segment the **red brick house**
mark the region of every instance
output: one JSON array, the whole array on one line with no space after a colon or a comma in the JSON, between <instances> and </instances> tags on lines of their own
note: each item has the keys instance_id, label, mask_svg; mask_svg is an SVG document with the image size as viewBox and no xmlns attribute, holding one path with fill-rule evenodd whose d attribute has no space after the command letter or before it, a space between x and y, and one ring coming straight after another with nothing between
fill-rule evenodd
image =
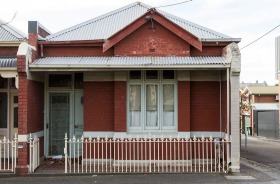
<instances>
[{"instance_id":1,"label":"red brick house","mask_svg":"<svg viewBox=\"0 0 280 184\"><path fill-rule=\"evenodd\" d=\"M29 22L28 46L22 45L24 52L18 55L17 68L19 79L19 141L23 148L19 150L19 162L17 170L20 173L27 173L28 167L27 139L30 132L41 139L42 156L63 155L64 151L64 134L78 137L82 135L86 138L93 137L134 137L138 135L143 136L148 134L173 135L177 137L210 137L228 137L231 141L231 171L239 171L239 90L240 54L237 44L241 39L230 37L161 11L144 4L137 2L59 32L53 35L37 22L33 21Z\"/></svg>"},{"instance_id":2,"label":"red brick house","mask_svg":"<svg viewBox=\"0 0 280 184\"><path fill-rule=\"evenodd\" d=\"M278 116L279 106L279 97L278 86L259 86L257 87L251 87L249 88L250 92L251 114L250 119L251 117L251 127L252 131L251 134L255 136L263 136L276 139L279 139L279 120Z\"/></svg>"},{"instance_id":3,"label":"red brick house","mask_svg":"<svg viewBox=\"0 0 280 184\"><path fill-rule=\"evenodd\" d=\"M18 75L16 65L18 48L20 44L27 41L26 35L14 27L4 21L0 20L0 141L5 137L8 139L13 139L18 130L18 120L17 116L18 106Z\"/></svg>"}]
</instances>

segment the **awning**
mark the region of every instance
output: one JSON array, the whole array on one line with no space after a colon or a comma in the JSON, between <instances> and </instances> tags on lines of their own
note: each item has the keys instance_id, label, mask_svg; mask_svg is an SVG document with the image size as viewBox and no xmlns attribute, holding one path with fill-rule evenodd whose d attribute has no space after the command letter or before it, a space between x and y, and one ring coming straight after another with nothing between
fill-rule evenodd
<instances>
[{"instance_id":1,"label":"awning","mask_svg":"<svg viewBox=\"0 0 280 184\"><path fill-rule=\"evenodd\" d=\"M15 58L0 57L0 76L4 78L15 78L15 85L17 89L18 87L18 78L17 67L16 58L14 57Z\"/></svg>"},{"instance_id":2,"label":"awning","mask_svg":"<svg viewBox=\"0 0 280 184\"><path fill-rule=\"evenodd\" d=\"M5 58L7 57L3 58L0 57L0 69L4 69L5 67L5 69L13 67L14 69L16 66L16 58Z\"/></svg>"},{"instance_id":3,"label":"awning","mask_svg":"<svg viewBox=\"0 0 280 184\"><path fill-rule=\"evenodd\" d=\"M250 104L252 105L252 109L255 110L279 110L279 106L278 103L252 103L254 104Z\"/></svg>"},{"instance_id":4,"label":"awning","mask_svg":"<svg viewBox=\"0 0 280 184\"><path fill-rule=\"evenodd\" d=\"M128 69L148 69L152 68L159 69L171 69L194 68L229 68L230 64L225 57L176 57L174 56L166 57L118 57L113 57L48 57L37 59L33 63L29 65L30 71L41 71L45 69Z\"/></svg>"}]
</instances>

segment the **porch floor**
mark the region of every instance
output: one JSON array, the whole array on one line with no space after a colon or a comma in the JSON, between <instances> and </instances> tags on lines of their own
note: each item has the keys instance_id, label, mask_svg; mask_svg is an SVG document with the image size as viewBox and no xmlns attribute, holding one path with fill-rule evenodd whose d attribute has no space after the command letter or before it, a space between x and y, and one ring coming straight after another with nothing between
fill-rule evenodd
<instances>
[{"instance_id":1,"label":"porch floor","mask_svg":"<svg viewBox=\"0 0 280 184\"><path fill-rule=\"evenodd\" d=\"M35 170L35 174L53 174L51 173L56 174L63 174L65 170L64 160L62 159L45 159L39 167Z\"/></svg>"}]
</instances>

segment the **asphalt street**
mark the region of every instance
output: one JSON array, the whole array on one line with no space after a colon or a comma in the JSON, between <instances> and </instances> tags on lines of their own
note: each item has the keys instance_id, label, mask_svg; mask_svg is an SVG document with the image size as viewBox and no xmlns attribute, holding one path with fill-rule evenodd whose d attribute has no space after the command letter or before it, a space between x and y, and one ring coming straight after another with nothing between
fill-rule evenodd
<instances>
[{"instance_id":1,"label":"asphalt street","mask_svg":"<svg viewBox=\"0 0 280 184\"><path fill-rule=\"evenodd\" d=\"M241 157L251 161L254 161L259 163L264 164L280 171L280 140L276 140L268 139L264 137L257 137L259 138L252 137L248 137L248 141L247 150L245 150L245 140L243 136L242 140L241 149Z\"/></svg>"}]
</instances>

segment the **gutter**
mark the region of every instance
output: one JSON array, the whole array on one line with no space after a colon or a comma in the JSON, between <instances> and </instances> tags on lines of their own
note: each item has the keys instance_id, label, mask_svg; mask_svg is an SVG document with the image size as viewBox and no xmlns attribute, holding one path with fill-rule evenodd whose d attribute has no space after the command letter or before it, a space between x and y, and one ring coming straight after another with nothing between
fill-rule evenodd
<instances>
[{"instance_id":1,"label":"gutter","mask_svg":"<svg viewBox=\"0 0 280 184\"><path fill-rule=\"evenodd\" d=\"M76 40L72 41L74 40L66 41L47 41L49 40L43 41L42 40L37 42L39 43L37 44L42 45L40 44L45 45L63 45L78 44L86 44L99 43L103 43L106 41L103 39L99 39L95 40Z\"/></svg>"}]
</instances>

